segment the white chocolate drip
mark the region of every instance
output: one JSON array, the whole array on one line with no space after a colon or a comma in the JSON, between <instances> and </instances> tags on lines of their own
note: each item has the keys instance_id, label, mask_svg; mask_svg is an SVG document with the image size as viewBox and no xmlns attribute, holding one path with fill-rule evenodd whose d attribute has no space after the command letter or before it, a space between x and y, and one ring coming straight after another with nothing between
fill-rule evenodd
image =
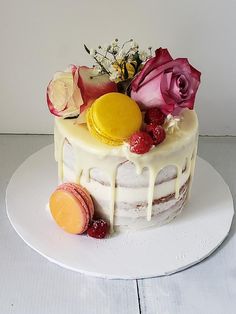
<instances>
[{"instance_id":1,"label":"white chocolate drip","mask_svg":"<svg viewBox=\"0 0 236 314\"><path fill-rule=\"evenodd\" d=\"M183 167L180 167L178 164L176 167L177 172L176 176L175 191L175 198L177 199L179 198L180 184L180 176L182 172Z\"/></svg>"},{"instance_id":2,"label":"white chocolate drip","mask_svg":"<svg viewBox=\"0 0 236 314\"><path fill-rule=\"evenodd\" d=\"M55 155L55 159L58 163L58 177L60 181L63 181L64 176L63 165L63 149L64 145L65 137L62 137L55 126L54 131L54 145L55 149L54 151Z\"/></svg>"},{"instance_id":3,"label":"white chocolate drip","mask_svg":"<svg viewBox=\"0 0 236 314\"><path fill-rule=\"evenodd\" d=\"M116 181L116 177L117 167L116 167L111 174L110 181L110 194L111 192L110 199L110 212L109 210L110 216L110 221L111 231L113 232L114 221L115 205L115 200L116 194L115 196L116 188L115 190Z\"/></svg>"},{"instance_id":4,"label":"white chocolate drip","mask_svg":"<svg viewBox=\"0 0 236 314\"><path fill-rule=\"evenodd\" d=\"M192 185L194 174L196 161L197 155L198 144L198 140L196 140L196 142L192 156L192 159L190 161L190 180L188 192L188 199L190 198ZM197 133L197 137L198 139L198 135Z\"/></svg>"},{"instance_id":5,"label":"white chocolate drip","mask_svg":"<svg viewBox=\"0 0 236 314\"><path fill-rule=\"evenodd\" d=\"M151 220L152 212L153 198L155 183L156 178L157 174L157 173L154 168L149 167L149 180L148 197L148 201L147 216L147 220L149 221Z\"/></svg>"},{"instance_id":6,"label":"white chocolate drip","mask_svg":"<svg viewBox=\"0 0 236 314\"><path fill-rule=\"evenodd\" d=\"M172 134L168 134L164 142L152 149L149 153L142 155L135 154L130 152L128 145L124 144L115 148L101 143L91 136L85 125L76 125L73 120L64 120L57 117L55 121L55 158L58 163L58 169L59 179L63 182L63 151L64 141L68 139L73 148L76 158L75 162L76 180L78 184L83 176L84 180L89 181L91 168L98 168L107 174L110 185L110 204L108 210L110 214L110 225L112 230L114 225L116 194L116 179L117 169L121 163L127 160L131 161L136 167L137 174L141 174L144 168L149 168L149 185L147 193L147 199L148 203L147 210L147 220L150 221L152 217L153 197L156 178L161 170L167 166L172 165L176 167L175 198L178 199L180 194L180 177L184 168L190 178L190 184L191 186L194 171L197 151L198 129L198 124L197 117L194 111L190 110L184 110L182 119L179 125L179 130Z\"/></svg>"}]
</instances>

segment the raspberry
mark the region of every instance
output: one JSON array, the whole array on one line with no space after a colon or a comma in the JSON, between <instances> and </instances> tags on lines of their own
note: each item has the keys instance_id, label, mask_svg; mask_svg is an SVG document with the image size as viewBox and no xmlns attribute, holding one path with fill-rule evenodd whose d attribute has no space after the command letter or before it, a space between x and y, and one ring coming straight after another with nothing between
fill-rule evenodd
<instances>
[{"instance_id":1,"label":"raspberry","mask_svg":"<svg viewBox=\"0 0 236 314\"><path fill-rule=\"evenodd\" d=\"M95 238L100 239L104 238L108 232L108 223L102 219L97 219L99 220L93 220L87 230L87 234L91 237Z\"/></svg>"},{"instance_id":2,"label":"raspberry","mask_svg":"<svg viewBox=\"0 0 236 314\"><path fill-rule=\"evenodd\" d=\"M146 131L149 133L153 140L155 146L156 145L157 145L164 141L166 134L164 128L162 126L155 124L150 124L146 126Z\"/></svg>"},{"instance_id":3,"label":"raspberry","mask_svg":"<svg viewBox=\"0 0 236 314\"><path fill-rule=\"evenodd\" d=\"M142 131L137 131L139 132L135 132L130 138L129 141L130 147L130 151L137 154L143 154L149 151L151 148L153 144L153 140L151 136L146 132Z\"/></svg>"},{"instance_id":4,"label":"raspberry","mask_svg":"<svg viewBox=\"0 0 236 314\"><path fill-rule=\"evenodd\" d=\"M154 123L159 125L163 125L163 124L165 120L166 116L160 109L156 108L151 108L146 111L144 120L147 124Z\"/></svg>"}]
</instances>

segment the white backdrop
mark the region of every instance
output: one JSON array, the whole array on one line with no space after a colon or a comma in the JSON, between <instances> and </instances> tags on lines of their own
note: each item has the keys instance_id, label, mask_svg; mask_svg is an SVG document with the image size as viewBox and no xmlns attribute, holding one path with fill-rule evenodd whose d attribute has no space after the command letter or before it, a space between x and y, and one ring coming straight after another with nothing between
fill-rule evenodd
<instances>
[{"instance_id":1,"label":"white backdrop","mask_svg":"<svg viewBox=\"0 0 236 314\"><path fill-rule=\"evenodd\" d=\"M52 133L53 127L53 119L48 111L45 99L45 89L54 72L62 70L69 64L90 64L92 61L83 48L83 42L90 47L95 47L99 44L106 43L117 37L122 40L133 38L144 48L150 45L154 47L168 47L173 57L188 57L191 63L202 72L202 82L197 98L196 107L199 117L201 134L216 135L236 135L236 28L236 0L177 0L128 0L98 0L57 0L51 1L43 0L39 1L35 0L0 0L0 107L0 133Z\"/></svg>"}]
</instances>

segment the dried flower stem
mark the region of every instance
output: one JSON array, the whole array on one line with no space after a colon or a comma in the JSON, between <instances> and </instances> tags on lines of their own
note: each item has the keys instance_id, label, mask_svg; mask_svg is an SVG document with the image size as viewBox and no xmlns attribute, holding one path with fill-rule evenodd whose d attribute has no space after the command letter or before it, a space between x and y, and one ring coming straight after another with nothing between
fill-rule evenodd
<instances>
[{"instance_id":1,"label":"dried flower stem","mask_svg":"<svg viewBox=\"0 0 236 314\"><path fill-rule=\"evenodd\" d=\"M108 71L96 57L94 55L94 59L99 65L103 70L103 71L109 75L112 73Z\"/></svg>"}]
</instances>

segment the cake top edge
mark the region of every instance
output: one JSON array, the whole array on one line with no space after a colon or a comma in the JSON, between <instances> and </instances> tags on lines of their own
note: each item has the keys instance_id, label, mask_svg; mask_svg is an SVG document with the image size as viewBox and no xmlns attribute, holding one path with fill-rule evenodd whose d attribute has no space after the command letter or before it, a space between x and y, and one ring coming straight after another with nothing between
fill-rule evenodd
<instances>
[{"instance_id":1,"label":"cake top edge","mask_svg":"<svg viewBox=\"0 0 236 314\"><path fill-rule=\"evenodd\" d=\"M128 158L126 157L131 154L137 158L142 158L146 156L146 154L137 154L130 152L129 145L128 143L120 146L111 146L96 140L96 138L92 136L85 124L77 125L73 119L66 119L55 117L55 134L56 136L67 140L74 148L94 154L98 157L112 156ZM166 136L165 141L156 146L153 145L148 154L161 155L170 154L171 151L175 152L194 140L198 134L198 120L196 112L193 110L187 109L183 110L179 119L178 128L172 133L167 133Z\"/></svg>"}]
</instances>

